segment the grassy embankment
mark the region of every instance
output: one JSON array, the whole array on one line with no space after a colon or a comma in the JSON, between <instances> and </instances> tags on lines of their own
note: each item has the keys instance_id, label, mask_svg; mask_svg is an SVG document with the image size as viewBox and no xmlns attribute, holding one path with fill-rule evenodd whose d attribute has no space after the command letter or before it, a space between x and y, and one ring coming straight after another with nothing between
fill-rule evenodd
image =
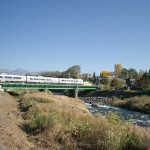
<instances>
[{"instance_id":1,"label":"grassy embankment","mask_svg":"<svg viewBox=\"0 0 150 150\"><path fill-rule=\"evenodd\" d=\"M88 93L92 95L89 95L95 97L95 96L106 97L115 97L113 98L117 101L113 102L114 107L115 106L120 107L132 110L148 113L150 113L150 91L130 91L132 90L128 91L129 90L125 91L109 91L103 90L105 91L96 91L92 93Z\"/></svg>"},{"instance_id":2,"label":"grassy embankment","mask_svg":"<svg viewBox=\"0 0 150 150\"><path fill-rule=\"evenodd\" d=\"M43 92L33 92L24 94L20 98L20 108L24 111L23 116L25 120L24 125L21 127L28 133L30 141L34 142L34 144L38 145L38 148L42 150L46 149L61 150L67 149L76 150L138 150L150 150L150 132L148 128L146 132L146 130L140 127L134 126L129 123L122 121L118 116L114 114L110 114L107 119L101 116L92 116L90 112L86 108L83 102L77 99L70 98L63 96L56 96Z\"/></svg>"},{"instance_id":3,"label":"grassy embankment","mask_svg":"<svg viewBox=\"0 0 150 150\"><path fill-rule=\"evenodd\" d=\"M112 104L115 106L129 109L142 112L149 113L150 113L150 96L143 95L145 96L138 96L127 98L126 98L122 100L116 98L116 101Z\"/></svg>"}]
</instances>

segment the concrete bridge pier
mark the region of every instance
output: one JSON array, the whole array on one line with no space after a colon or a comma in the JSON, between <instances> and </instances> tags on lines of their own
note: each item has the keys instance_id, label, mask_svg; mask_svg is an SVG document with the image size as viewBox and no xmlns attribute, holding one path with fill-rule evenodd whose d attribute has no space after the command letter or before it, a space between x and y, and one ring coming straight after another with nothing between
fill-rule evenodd
<instances>
[{"instance_id":1,"label":"concrete bridge pier","mask_svg":"<svg viewBox=\"0 0 150 150\"><path fill-rule=\"evenodd\" d=\"M79 93L78 89L75 89L75 98L78 98L78 91Z\"/></svg>"},{"instance_id":2,"label":"concrete bridge pier","mask_svg":"<svg viewBox=\"0 0 150 150\"><path fill-rule=\"evenodd\" d=\"M0 85L0 91L5 91L2 89L2 85Z\"/></svg>"}]
</instances>

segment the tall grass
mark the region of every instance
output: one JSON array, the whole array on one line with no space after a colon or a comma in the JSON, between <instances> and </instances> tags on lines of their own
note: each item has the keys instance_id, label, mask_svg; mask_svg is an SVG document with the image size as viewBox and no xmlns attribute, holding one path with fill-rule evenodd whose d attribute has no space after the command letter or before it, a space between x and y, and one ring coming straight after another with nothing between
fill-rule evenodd
<instances>
[{"instance_id":1,"label":"tall grass","mask_svg":"<svg viewBox=\"0 0 150 150\"><path fill-rule=\"evenodd\" d=\"M145 96L137 96L129 98L126 98L122 100L118 100L114 102L114 105L120 107L122 107L134 110L143 112L150 113L150 96L143 95Z\"/></svg>"},{"instance_id":2,"label":"tall grass","mask_svg":"<svg viewBox=\"0 0 150 150\"><path fill-rule=\"evenodd\" d=\"M39 93L36 95L31 94L22 98L21 103L22 107L27 108L25 115L26 120L25 124L26 124L28 128L26 128L32 136L30 138L42 149L47 149L62 150L66 149L77 150L134 150L150 150L150 130L145 131L144 129L134 126L127 122L122 121L122 119L116 114L110 114L107 119L99 115L95 117L90 114L85 108L84 104L79 102L79 100L77 100L66 98L61 99L61 97L50 96L42 93L40 98Z\"/></svg>"}]
</instances>

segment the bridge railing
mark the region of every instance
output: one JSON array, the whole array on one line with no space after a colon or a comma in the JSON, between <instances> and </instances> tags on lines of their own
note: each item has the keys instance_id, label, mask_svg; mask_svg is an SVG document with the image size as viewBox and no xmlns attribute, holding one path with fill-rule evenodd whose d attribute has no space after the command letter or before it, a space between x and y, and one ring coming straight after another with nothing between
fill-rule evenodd
<instances>
[{"instance_id":1,"label":"bridge railing","mask_svg":"<svg viewBox=\"0 0 150 150\"><path fill-rule=\"evenodd\" d=\"M16 83L1 83L1 88L4 89L57 89L61 90L70 89L74 90L78 88L78 90L87 90L85 89L90 90L96 90L97 88L97 86L92 86L76 85L68 85L64 84L66 85L62 84L30 84L26 83L28 84Z\"/></svg>"}]
</instances>

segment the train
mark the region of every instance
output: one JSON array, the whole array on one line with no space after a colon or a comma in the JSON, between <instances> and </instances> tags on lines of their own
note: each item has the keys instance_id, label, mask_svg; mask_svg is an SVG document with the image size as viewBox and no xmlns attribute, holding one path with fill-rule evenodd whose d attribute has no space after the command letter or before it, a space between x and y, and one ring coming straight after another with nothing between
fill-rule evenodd
<instances>
[{"instance_id":1,"label":"train","mask_svg":"<svg viewBox=\"0 0 150 150\"><path fill-rule=\"evenodd\" d=\"M67 84L78 85L82 85L84 84L82 79L65 78L59 78L51 77L35 76L30 76L16 75L0 74L0 83L8 82L12 83L10 82L29 83L40 83L55 84Z\"/></svg>"}]
</instances>

